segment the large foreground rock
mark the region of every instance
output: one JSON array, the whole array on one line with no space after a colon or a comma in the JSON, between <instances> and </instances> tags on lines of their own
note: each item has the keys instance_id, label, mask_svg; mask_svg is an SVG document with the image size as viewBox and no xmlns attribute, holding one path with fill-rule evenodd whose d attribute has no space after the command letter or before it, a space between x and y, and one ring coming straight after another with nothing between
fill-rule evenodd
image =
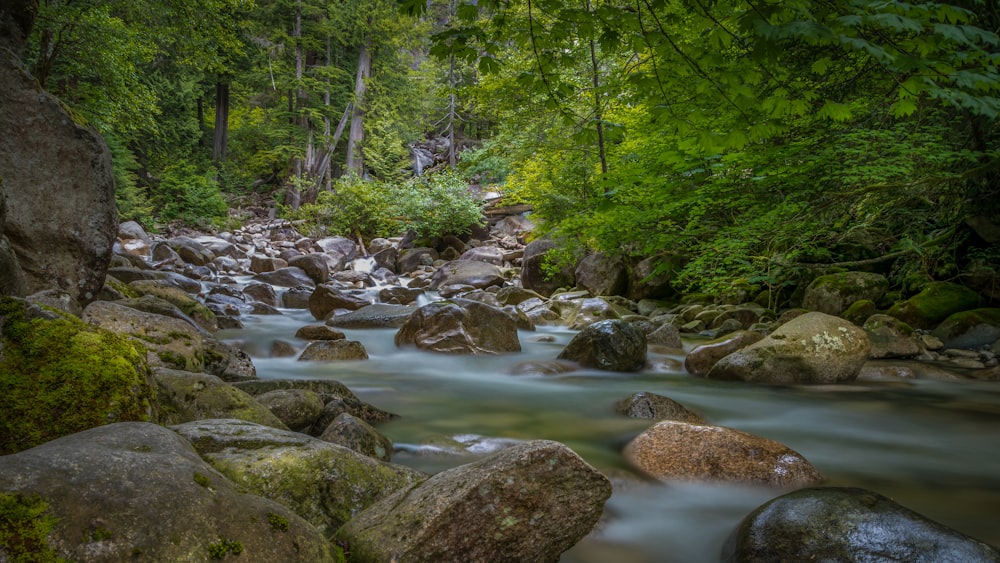
<instances>
[{"instance_id":1,"label":"large foreground rock","mask_svg":"<svg viewBox=\"0 0 1000 563\"><path fill-rule=\"evenodd\" d=\"M450 301L443 301L429 304L413 312L394 337L396 346L414 345L420 349L449 354L497 354L521 351L521 346L517 334L517 323L507 313L495 307L474 301L457 299Z\"/></svg>"},{"instance_id":2,"label":"large foreground rock","mask_svg":"<svg viewBox=\"0 0 1000 563\"><path fill-rule=\"evenodd\" d=\"M54 288L65 290L82 303L92 301L102 288L116 238L118 224L114 196L114 183L110 151L98 132L67 113L59 100L40 89L12 52L0 48L0 149L0 175L8 206L0 240L5 236L23 274L23 291L27 294ZM10 15L0 12L5 21Z\"/></svg>"},{"instance_id":3,"label":"large foreground rock","mask_svg":"<svg viewBox=\"0 0 1000 563\"><path fill-rule=\"evenodd\" d=\"M817 470L801 455L780 443L730 428L692 424L674 421L663 421L654 425L635 438L626 446L624 454L629 463L644 472L663 481L723 481L783 487L793 487L817 484L822 478Z\"/></svg>"},{"instance_id":4,"label":"large foreground rock","mask_svg":"<svg viewBox=\"0 0 1000 563\"><path fill-rule=\"evenodd\" d=\"M402 488L423 480L426 476L414 470L381 462L347 448L301 434L230 419L196 421L172 427L180 434L188 439L206 461L246 491L274 500L286 506L329 535L359 512Z\"/></svg>"},{"instance_id":5,"label":"large foreground rock","mask_svg":"<svg viewBox=\"0 0 1000 563\"><path fill-rule=\"evenodd\" d=\"M785 384L826 384L850 381L855 378L868 357L871 345L865 331L845 320L819 312L810 312L797 317L781 326L765 338L720 359L705 376L710 379L735 380L762 383Z\"/></svg>"},{"instance_id":6,"label":"large foreground rock","mask_svg":"<svg viewBox=\"0 0 1000 563\"><path fill-rule=\"evenodd\" d=\"M589 532L601 515L604 503L611 493L610 482L568 448L559 443L539 440L516 445L482 460L439 473L419 485L402 490L358 515L338 532L338 538L349 545L352 560L370 562L397 561L467 561L552 562Z\"/></svg>"},{"instance_id":7,"label":"large foreground rock","mask_svg":"<svg viewBox=\"0 0 1000 563\"><path fill-rule=\"evenodd\" d=\"M723 550L723 562L760 563L776 561L906 562L1000 562L1000 552L984 544L910 510L881 495L864 489L831 487L798 490L769 501L748 515L731 535Z\"/></svg>"},{"instance_id":8,"label":"large foreground rock","mask_svg":"<svg viewBox=\"0 0 1000 563\"><path fill-rule=\"evenodd\" d=\"M41 557L38 547L50 549L48 555L72 561L137 561L203 562L237 553L243 561L335 562L339 555L316 529L281 504L243 493L201 459L185 439L163 426L138 422L112 424L68 436L14 455L0 457L0 493L12 493L24 502L33 498L47 505L53 528L45 543L48 545L37 547L25 556ZM18 558L16 539L13 546L0 544L0 560L43 560Z\"/></svg>"},{"instance_id":9,"label":"large foreground rock","mask_svg":"<svg viewBox=\"0 0 1000 563\"><path fill-rule=\"evenodd\" d=\"M151 365L180 369L193 372L202 372L204 367L204 356L202 334L190 323L174 318L158 314L140 311L117 303L98 301L87 306L82 318L85 322L124 335L128 335L142 342L147 348L147 357Z\"/></svg>"},{"instance_id":10,"label":"large foreground rock","mask_svg":"<svg viewBox=\"0 0 1000 563\"><path fill-rule=\"evenodd\" d=\"M620 320L606 320L589 325L576 335L557 358L576 362L583 366L610 371L628 372L641 370L645 363L647 350L645 334L633 325Z\"/></svg>"}]
</instances>

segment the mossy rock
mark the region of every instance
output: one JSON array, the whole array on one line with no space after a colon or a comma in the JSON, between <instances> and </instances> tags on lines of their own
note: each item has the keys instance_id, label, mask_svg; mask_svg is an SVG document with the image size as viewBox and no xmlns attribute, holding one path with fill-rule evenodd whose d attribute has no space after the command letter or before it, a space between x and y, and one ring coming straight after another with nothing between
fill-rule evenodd
<instances>
[{"instance_id":1,"label":"mossy rock","mask_svg":"<svg viewBox=\"0 0 1000 563\"><path fill-rule=\"evenodd\" d=\"M859 300L879 301L888 287L888 280L880 274L864 272L843 272L834 274L829 274L817 277L808 285L803 296L802 306L807 309L821 312L832 315L839 315L847 309L853 303Z\"/></svg>"},{"instance_id":2,"label":"mossy rock","mask_svg":"<svg viewBox=\"0 0 1000 563\"><path fill-rule=\"evenodd\" d=\"M932 334L940 339L947 348L967 348L972 349L991 345L1000 340L1000 308L982 308L962 312L951 315L934 330Z\"/></svg>"},{"instance_id":3,"label":"mossy rock","mask_svg":"<svg viewBox=\"0 0 1000 563\"><path fill-rule=\"evenodd\" d=\"M85 323L76 318L48 313L48 318L31 313L32 307L22 300L7 297L0 300L0 349L3 353L0 367L0 455L21 451L62 436L109 423L125 421L148 421L157 417L156 386L152 379L144 347L133 339Z\"/></svg>"},{"instance_id":4,"label":"mossy rock","mask_svg":"<svg viewBox=\"0 0 1000 563\"><path fill-rule=\"evenodd\" d=\"M851 304L847 309L842 312L839 316L858 326L862 326L868 318L877 313L877 307L875 302L869 299L861 299Z\"/></svg>"},{"instance_id":5,"label":"mossy rock","mask_svg":"<svg viewBox=\"0 0 1000 563\"><path fill-rule=\"evenodd\" d=\"M948 282L935 282L930 284L919 293L902 302L897 303L891 307L887 313L907 323L916 328L925 329L932 329L939 323L955 313L972 309L978 306L981 300L979 294L964 286Z\"/></svg>"},{"instance_id":6,"label":"mossy rock","mask_svg":"<svg viewBox=\"0 0 1000 563\"><path fill-rule=\"evenodd\" d=\"M160 414L157 422L164 425L172 425L196 420L222 418L242 420L281 429L287 429L286 425L266 407L249 394L230 385L213 375L161 368L155 368L155 379L158 385L161 405Z\"/></svg>"},{"instance_id":7,"label":"mossy rock","mask_svg":"<svg viewBox=\"0 0 1000 563\"><path fill-rule=\"evenodd\" d=\"M189 294L178 288L153 280L138 280L129 284L130 288L143 295L151 295L169 302L194 321L202 328L210 332L218 331L218 324L214 313L203 304Z\"/></svg>"}]
</instances>

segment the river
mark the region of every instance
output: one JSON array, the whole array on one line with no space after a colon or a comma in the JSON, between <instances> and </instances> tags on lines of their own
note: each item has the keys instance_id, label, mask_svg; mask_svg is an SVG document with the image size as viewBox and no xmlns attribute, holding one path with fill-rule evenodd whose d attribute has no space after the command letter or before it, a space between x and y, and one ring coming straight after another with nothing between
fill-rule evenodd
<instances>
[{"instance_id":1,"label":"river","mask_svg":"<svg viewBox=\"0 0 1000 563\"><path fill-rule=\"evenodd\" d=\"M519 333L523 352L504 356L450 356L394 347L394 329L344 330L349 339L362 341L371 358L363 362L300 362L266 357L275 338L294 342L297 328L315 321L306 310L282 310L285 315L245 317L243 329L219 332L221 339L238 343L252 355L260 378L314 378L340 380L365 401L401 416L378 427L397 445L393 461L432 473L468 462L511 440L546 439L561 441L611 478L617 484L596 538L586 539L561 557L566 563L718 562L721 543L745 514L782 491L724 484L646 484L632 477L618 451L652 422L615 415L614 403L640 391L663 394L704 415L710 422L777 440L802 454L827 478L825 485L865 487L971 536L1000 548L1000 382L915 380L908 384L857 384L837 386L774 387L705 380L685 373L682 354L651 354L657 369L627 374L586 370L555 376L511 375L510 369L521 361L554 359L575 333L563 328L544 328ZM442 455L440 446L458 442L469 444L467 455Z\"/></svg>"}]
</instances>

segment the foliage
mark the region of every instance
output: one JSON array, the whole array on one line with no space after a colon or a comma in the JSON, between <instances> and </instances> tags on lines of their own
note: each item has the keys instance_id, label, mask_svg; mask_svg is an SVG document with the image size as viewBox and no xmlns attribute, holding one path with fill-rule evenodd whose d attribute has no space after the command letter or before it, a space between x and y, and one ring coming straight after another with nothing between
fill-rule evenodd
<instances>
[{"instance_id":1,"label":"foliage","mask_svg":"<svg viewBox=\"0 0 1000 563\"><path fill-rule=\"evenodd\" d=\"M209 172L199 172L194 164L175 164L164 169L156 199L161 203L160 217L165 220L179 219L189 224L197 224L206 220L220 219L226 216L228 207L219 190L217 183Z\"/></svg>"},{"instance_id":2,"label":"foliage","mask_svg":"<svg viewBox=\"0 0 1000 563\"><path fill-rule=\"evenodd\" d=\"M133 153L126 148L115 135L104 135L111 152L115 182L115 197L118 214L120 221L134 220L147 227L151 226L154 209L154 205L145 191L138 183L136 172L140 166Z\"/></svg>"},{"instance_id":3,"label":"foliage","mask_svg":"<svg viewBox=\"0 0 1000 563\"><path fill-rule=\"evenodd\" d=\"M286 209L285 214L289 219L306 221L305 229L315 235L337 235L352 236L357 233L371 237L383 237L398 236L411 230L422 236L442 236L446 234L463 234L482 221L482 205L469 191L467 185L458 174L450 172L412 178L399 182L367 181L350 176L337 180L332 191L321 192L316 203L303 205L299 210Z\"/></svg>"},{"instance_id":4,"label":"foliage","mask_svg":"<svg viewBox=\"0 0 1000 563\"><path fill-rule=\"evenodd\" d=\"M148 386L145 350L127 337L90 326L75 318L26 320L23 301L5 298L0 301L0 317L3 323L3 360L0 364L0 423L0 454L14 453L56 438L112 422L148 420L156 389Z\"/></svg>"},{"instance_id":5,"label":"foliage","mask_svg":"<svg viewBox=\"0 0 1000 563\"><path fill-rule=\"evenodd\" d=\"M30 496L17 493L0 493L0 551L12 561L27 563L51 563L64 561L47 542L47 538L54 529L57 521L49 512L49 504L36 494Z\"/></svg>"}]
</instances>

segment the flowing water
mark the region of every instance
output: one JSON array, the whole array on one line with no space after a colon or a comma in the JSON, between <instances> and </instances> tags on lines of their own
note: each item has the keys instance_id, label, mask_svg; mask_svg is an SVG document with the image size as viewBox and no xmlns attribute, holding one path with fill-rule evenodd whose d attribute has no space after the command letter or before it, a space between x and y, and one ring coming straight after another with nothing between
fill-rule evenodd
<instances>
[{"instance_id":1,"label":"flowing water","mask_svg":"<svg viewBox=\"0 0 1000 563\"><path fill-rule=\"evenodd\" d=\"M650 485L631 476L619 453L621 446L652 423L614 414L614 403L638 391L663 394L704 415L713 424L730 427L779 441L807 457L827 479L826 485L865 487L987 543L1000 547L1000 382L915 380L909 385L878 384L808 387L773 387L707 380L684 373L681 355L650 355L659 367L654 371L625 374L585 370L556 376L511 375L510 369L521 361L554 359L575 333L556 327L521 332L522 353L492 357L450 356L394 347L394 329L344 330L349 339L363 342L371 359L351 362L303 362L265 357L274 339L291 341L298 327L315 322L307 311L285 310L283 316L258 316L245 319L245 329L220 332L222 339L240 343L252 355L260 378L326 378L341 381L365 401L402 417L378 427L398 448L392 461L432 473L467 462L512 440L547 439L563 442L616 482L599 533L564 554L562 562L718 562L721 543L743 516L782 491L754 487L708 484ZM434 454L454 443L466 443L467 455Z\"/></svg>"}]
</instances>

